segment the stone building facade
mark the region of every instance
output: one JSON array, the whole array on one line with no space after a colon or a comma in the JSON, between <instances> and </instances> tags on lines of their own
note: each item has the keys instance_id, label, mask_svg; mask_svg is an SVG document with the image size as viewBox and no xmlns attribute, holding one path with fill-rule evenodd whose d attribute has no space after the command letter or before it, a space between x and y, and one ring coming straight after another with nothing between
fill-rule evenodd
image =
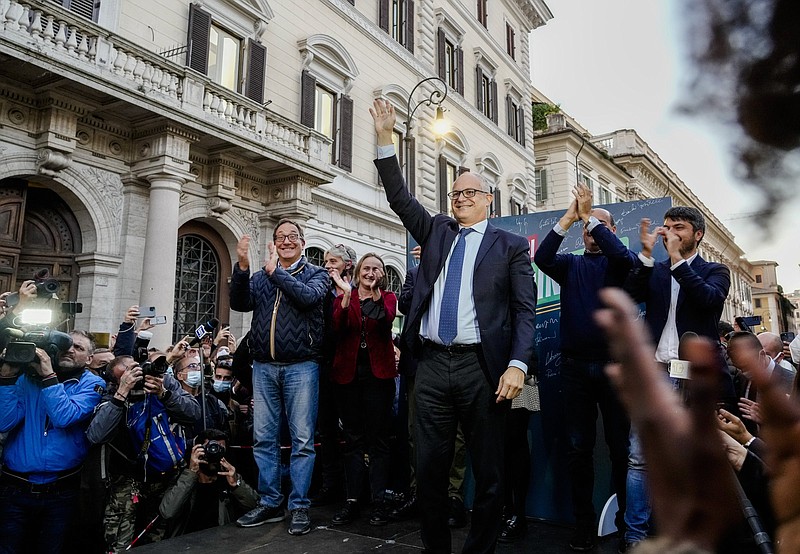
<instances>
[{"instance_id":1,"label":"stone building facade","mask_svg":"<svg viewBox=\"0 0 800 554\"><path fill-rule=\"evenodd\" d=\"M405 268L405 232L387 206L372 163L376 141L367 109L377 95L390 99L398 110L397 150L415 195L433 212L446 208L445 195L453 177L466 169L483 173L496 189L495 215L535 210L533 138L530 109L529 33L553 16L542 0L307 0L201 0L197 3L168 0L69 0L28 2L0 0L0 255L0 288L8 291L44 267L59 281L59 298L84 304L73 324L94 331L111 331L131 304L153 305L170 323L156 329L155 344L165 345L207 317L218 317L240 335L249 316L228 311L227 288L238 237L248 232L253 238L251 260L263 260L274 224L283 216L307 221L307 253L316 262L333 243L351 244L359 255L373 250L384 257L394 287L399 287ZM426 80L408 101L416 84L430 77L441 77L449 86L444 106L452 130L440 137L430 130L436 111L425 104L415 112L410 131L403 123L417 103L429 98L439 82Z\"/></svg>"}]
</instances>

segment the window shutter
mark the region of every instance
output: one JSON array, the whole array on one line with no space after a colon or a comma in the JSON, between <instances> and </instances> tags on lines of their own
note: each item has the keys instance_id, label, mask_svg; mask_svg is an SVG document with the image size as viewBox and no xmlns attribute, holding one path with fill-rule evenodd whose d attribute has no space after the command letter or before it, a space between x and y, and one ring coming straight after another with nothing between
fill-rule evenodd
<instances>
[{"instance_id":1,"label":"window shutter","mask_svg":"<svg viewBox=\"0 0 800 554\"><path fill-rule=\"evenodd\" d=\"M414 51L414 0L406 0L405 6L406 8L406 14L404 23L405 25L405 37L406 39L405 46L412 54Z\"/></svg>"},{"instance_id":2,"label":"window shutter","mask_svg":"<svg viewBox=\"0 0 800 554\"><path fill-rule=\"evenodd\" d=\"M491 90L490 94L492 121L497 124L499 120L498 117L498 89L496 80L491 80Z\"/></svg>"},{"instance_id":3,"label":"window shutter","mask_svg":"<svg viewBox=\"0 0 800 554\"><path fill-rule=\"evenodd\" d=\"M523 147L526 146L525 118L525 110L524 105L517 108L518 118L517 116L519 132L518 137L518 141Z\"/></svg>"},{"instance_id":4,"label":"window shutter","mask_svg":"<svg viewBox=\"0 0 800 554\"><path fill-rule=\"evenodd\" d=\"M97 13L99 10L99 1L95 2L95 0L65 0L62 2L57 2L73 13L92 21L97 21Z\"/></svg>"},{"instance_id":5,"label":"window shutter","mask_svg":"<svg viewBox=\"0 0 800 554\"><path fill-rule=\"evenodd\" d=\"M494 217L502 217L502 206L501 191L499 187L495 187L493 191L493 196L492 211Z\"/></svg>"},{"instance_id":6,"label":"window shutter","mask_svg":"<svg viewBox=\"0 0 800 554\"><path fill-rule=\"evenodd\" d=\"M486 24L485 0L477 0L477 17L480 23L484 25Z\"/></svg>"},{"instance_id":7,"label":"window shutter","mask_svg":"<svg viewBox=\"0 0 800 554\"><path fill-rule=\"evenodd\" d=\"M539 173L539 186L537 192L537 201L542 201L547 200L548 196L547 169L542 169Z\"/></svg>"},{"instance_id":8,"label":"window shutter","mask_svg":"<svg viewBox=\"0 0 800 554\"><path fill-rule=\"evenodd\" d=\"M442 213L448 213L448 199L447 194L449 186L447 182L447 161L444 156L440 155L438 159L437 167L438 177L438 189L439 211Z\"/></svg>"},{"instance_id":9,"label":"window shutter","mask_svg":"<svg viewBox=\"0 0 800 554\"><path fill-rule=\"evenodd\" d=\"M313 128L315 123L315 106L316 84L316 78L310 74L308 70L303 70L301 78L301 104L300 123L308 127Z\"/></svg>"},{"instance_id":10,"label":"window shutter","mask_svg":"<svg viewBox=\"0 0 800 554\"><path fill-rule=\"evenodd\" d=\"M353 100L348 96L341 96L339 101L340 105L339 153L338 166L348 172L352 170L352 154L353 132Z\"/></svg>"},{"instance_id":11,"label":"window shutter","mask_svg":"<svg viewBox=\"0 0 800 554\"><path fill-rule=\"evenodd\" d=\"M456 50L457 60L457 90L463 97L464 91L464 75L465 71L463 50L460 45Z\"/></svg>"},{"instance_id":12,"label":"window shutter","mask_svg":"<svg viewBox=\"0 0 800 554\"><path fill-rule=\"evenodd\" d=\"M381 29L388 33L389 31L389 0L379 0L379 25Z\"/></svg>"},{"instance_id":13,"label":"window shutter","mask_svg":"<svg viewBox=\"0 0 800 554\"><path fill-rule=\"evenodd\" d=\"M484 107L483 103L484 99L483 90L483 72L481 66L476 66L476 106L479 112L484 112Z\"/></svg>"},{"instance_id":14,"label":"window shutter","mask_svg":"<svg viewBox=\"0 0 800 554\"><path fill-rule=\"evenodd\" d=\"M266 48L252 39L248 39L248 47L249 53L246 88L245 95L261 105L264 101L264 89L266 66Z\"/></svg>"},{"instance_id":15,"label":"window shutter","mask_svg":"<svg viewBox=\"0 0 800 554\"><path fill-rule=\"evenodd\" d=\"M459 166L457 170L457 175L459 176L465 173L467 173L471 171L470 168L463 166Z\"/></svg>"},{"instance_id":16,"label":"window shutter","mask_svg":"<svg viewBox=\"0 0 800 554\"><path fill-rule=\"evenodd\" d=\"M211 21L211 15L196 4L192 3L189 7L189 19L187 43L187 66L205 75L208 73L208 62L209 44Z\"/></svg>"},{"instance_id":17,"label":"window shutter","mask_svg":"<svg viewBox=\"0 0 800 554\"><path fill-rule=\"evenodd\" d=\"M513 104L512 99L509 94L506 97L507 129L507 133L514 138L515 125L514 118L515 112Z\"/></svg>"},{"instance_id":18,"label":"window shutter","mask_svg":"<svg viewBox=\"0 0 800 554\"><path fill-rule=\"evenodd\" d=\"M407 184L409 191L412 196L416 196L416 187L415 183L416 179L415 146L415 137L407 137L405 141L407 145L406 156L406 166L407 170L406 175Z\"/></svg>"},{"instance_id":19,"label":"window shutter","mask_svg":"<svg viewBox=\"0 0 800 554\"><path fill-rule=\"evenodd\" d=\"M445 33L440 27L437 32L437 58L438 74L440 78L446 82L448 82L448 75L446 75L446 62L445 39Z\"/></svg>"}]
</instances>

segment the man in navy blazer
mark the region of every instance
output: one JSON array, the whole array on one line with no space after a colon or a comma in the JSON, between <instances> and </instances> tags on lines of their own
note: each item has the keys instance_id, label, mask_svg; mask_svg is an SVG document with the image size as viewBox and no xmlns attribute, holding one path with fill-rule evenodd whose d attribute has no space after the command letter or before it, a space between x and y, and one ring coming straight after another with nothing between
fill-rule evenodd
<instances>
[{"instance_id":1,"label":"man in navy blazer","mask_svg":"<svg viewBox=\"0 0 800 554\"><path fill-rule=\"evenodd\" d=\"M664 365L679 358L678 351L681 336L690 331L719 343L718 326L730 285L730 271L725 265L704 260L698 253L698 246L705 234L705 220L703 214L694 207L671 207L665 214L663 225L649 232L650 220L642 220L640 231L642 250L625 286L636 302L644 302L646 306L646 322L657 345L656 360ZM650 507L647 499L645 466L636 432L632 433L627 484L627 494L625 543L634 544L645 539L649 528ZM658 237L662 237L669 259L656 263L650 255ZM736 411L735 396L730 378L725 367L725 393L726 407Z\"/></svg>"},{"instance_id":2,"label":"man in navy blazer","mask_svg":"<svg viewBox=\"0 0 800 554\"><path fill-rule=\"evenodd\" d=\"M386 100L376 99L370 111L374 121L378 142L377 166L390 206L423 250L411 303L404 325L404 340L419 359L415 385L418 502L421 515L422 539L426 552L448 554L452 548L448 525L448 473L452 460L456 427L462 423L476 483L471 528L463 549L465 553L493 552L501 526L504 422L511 400L521 392L534 345L536 288L527 239L489 225L486 214L493 198L488 186L478 174L464 173L454 182L449 196L454 217L443 214L431 215L408 191L394 152L392 134L396 120L393 107ZM457 332L450 324L456 311Z\"/></svg>"}]
</instances>

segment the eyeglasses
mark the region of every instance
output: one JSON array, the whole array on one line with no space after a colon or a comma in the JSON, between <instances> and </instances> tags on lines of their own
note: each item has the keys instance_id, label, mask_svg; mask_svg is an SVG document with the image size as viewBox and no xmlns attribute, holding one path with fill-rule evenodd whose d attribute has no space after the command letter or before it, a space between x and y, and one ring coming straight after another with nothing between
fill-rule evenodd
<instances>
[{"instance_id":1,"label":"eyeglasses","mask_svg":"<svg viewBox=\"0 0 800 554\"><path fill-rule=\"evenodd\" d=\"M197 370L201 368L201 365L198 363L190 363L183 367L180 371L189 370Z\"/></svg>"},{"instance_id":2,"label":"eyeglasses","mask_svg":"<svg viewBox=\"0 0 800 554\"><path fill-rule=\"evenodd\" d=\"M477 189L470 188L457 191L453 191L446 194L452 200L456 200L460 195L466 198L472 198L478 193L487 194L491 194L487 192Z\"/></svg>"},{"instance_id":3,"label":"eyeglasses","mask_svg":"<svg viewBox=\"0 0 800 554\"><path fill-rule=\"evenodd\" d=\"M293 233L286 235L279 235L274 237L274 241L277 243L282 243L288 241L292 243L296 243L300 237L297 233Z\"/></svg>"}]
</instances>

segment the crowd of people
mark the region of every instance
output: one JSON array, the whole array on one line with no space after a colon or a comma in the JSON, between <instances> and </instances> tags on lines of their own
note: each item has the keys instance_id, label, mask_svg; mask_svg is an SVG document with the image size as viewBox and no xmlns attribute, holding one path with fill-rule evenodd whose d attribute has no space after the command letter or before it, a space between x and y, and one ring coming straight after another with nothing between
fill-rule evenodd
<instances>
[{"instance_id":1,"label":"crowd of people","mask_svg":"<svg viewBox=\"0 0 800 554\"><path fill-rule=\"evenodd\" d=\"M299 536L311 531L310 507L339 502L330 525L349 525L367 508L370 526L418 516L426 552L451 552L450 528L468 525L462 490L468 456L475 483L471 524L463 552L492 552L496 544L525 538L530 451L527 434L530 410L511 406L527 375L537 373L534 330L536 289L527 240L494 228L486 216L492 193L479 176L465 173L454 183L450 197L454 216L431 216L409 195L393 152L394 113L389 103L376 99L372 111L378 137L378 167L390 203L419 244L399 298L387 288L384 261L373 251L360 256L342 243L326 251L324 268L305 259L303 224L286 218L277 223L264 265L251 275L249 236L240 238L230 289L231 309L253 313L249 332L238 342L227 326L203 328L200 340L187 336L162 350L151 345L150 321L131 305L107 348L96 348L93 336L81 330L38 337L29 359L20 358L20 333L6 332L6 352L0 372L0 432L5 432L0 495L0 545L10 552L56 550L59 543L86 552L121 552L135 545L234 522L244 528L280 522L289 514L288 533ZM751 552L760 536L774 537L778 520L767 495L769 437L761 437L763 382L789 396L798 395L793 345L770 332L755 335L737 319L737 329L720 319L730 280L726 266L704 261L697 251L705 233L704 215L692 207L672 207L661 225L640 222L641 252L632 252L617 237L613 213L593 206L591 189L577 184L569 207L534 253L537 266L561 286L561 373L575 529L568 546L578 552L595 548L598 516L593 505L595 425L601 411L618 507L616 518L621 553L664 532L664 521L650 517L665 476L647 464L653 422L639 417L624 383L621 398L604 369L627 359L601 313L624 319L632 302L646 305L645 323L656 344L649 361L671 395L661 401L693 407L698 391L680 370L701 337L715 345L700 366L716 407L718 450L706 455L727 461L740 486L728 489L733 507L745 499L754 506L764 533L754 535L734 514L718 532L727 552ZM3 329L23 328L24 309L37 305L42 288L28 280L4 307ZM558 253L565 234L580 222L585 249L581 255ZM661 239L669 258L656 263L651 251ZM398 309L406 316L402 335L392 335ZM603 291L611 286L627 292L621 297ZM315 467L320 484L310 496ZM648 333L631 323L629 332Z\"/></svg>"},{"instance_id":2,"label":"crowd of people","mask_svg":"<svg viewBox=\"0 0 800 554\"><path fill-rule=\"evenodd\" d=\"M466 525L461 487L468 454L475 484L470 527L463 553L493 553L497 542L524 538L528 413L511 405L536 369L536 288L527 240L496 228L486 219L493 192L479 174L460 174L449 192L452 215L430 215L406 188L391 139L397 121L391 104L378 98L371 109L377 136L377 166L390 206L419 246L419 265L409 271L400 298L387 290L381 256L338 245L327 252L323 269L303 257L304 231L300 222L282 219L275 227L264 266L251 272L249 236L240 238L230 289L232 310L253 312L250 331L238 341L225 326L196 342L187 336L167 348L149 348L148 320L132 305L108 348L97 348L92 334L78 330L27 333L22 313L45 292L32 280L1 296L3 357L0 367L0 444L0 549L4 552L117 552L142 543L233 522L244 528L280 522L290 513L289 534L302 536L311 530L310 506L340 501L333 525L348 525L368 506L371 526L418 515L425 552L448 554L452 548L449 527ZM746 552L800 553L800 406L797 401L800 342L719 321L731 281L728 268L698 255L706 221L698 209L680 206L667 210L660 225L641 221L641 252L632 252L616 238L613 213L592 207L592 191L578 184L571 204L535 253L535 263L561 286L561 367L575 528L568 547L589 552L596 544L593 452L597 411L601 411L619 510L616 516L620 551L671 553ZM739 2L699 2L701 32L697 56L715 91L728 90L748 142L741 152L745 168L773 177L798 146L798 82L797 3L790 0ZM408 429L407 494L393 504L386 490L393 477L391 436ZM570 226L583 224L584 254L558 254ZM398 366L402 369L409 401L406 413L396 405ZM399 340L390 333L398 309L406 316ZM322 475L316 497L309 496L315 464ZM660 240L668 257L656 262L651 253ZM752 48L749 37L769 37L765 48ZM253 445L250 468L238 447ZM315 434L323 445L318 460ZM642 321L636 302L647 309Z\"/></svg>"}]
</instances>

